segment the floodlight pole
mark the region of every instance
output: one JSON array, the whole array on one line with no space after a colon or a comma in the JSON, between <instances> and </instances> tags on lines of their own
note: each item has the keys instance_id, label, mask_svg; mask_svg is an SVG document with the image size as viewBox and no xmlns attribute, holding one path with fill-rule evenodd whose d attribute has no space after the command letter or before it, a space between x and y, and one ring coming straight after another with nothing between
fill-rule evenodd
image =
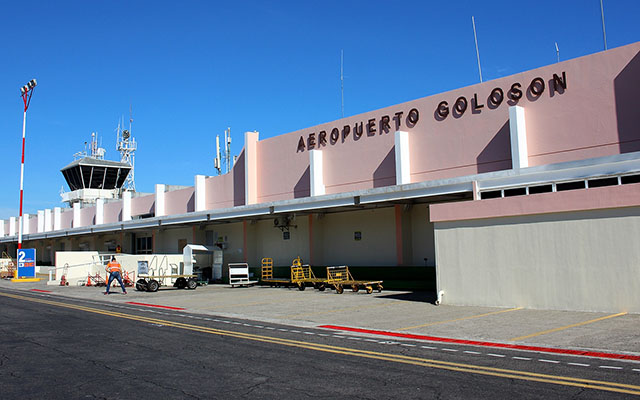
<instances>
[{"instance_id":1,"label":"floodlight pole","mask_svg":"<svg viewBox=\"0 0 640 400\"><path fill-rule=\"evenodd\" d=\"M24 105L22 139L22 152L21 161L20 184L19 220L18 249L22 249L23 220L23 191L24 169L25 142L26 122L26 114L36 83L35 78L26 85L21 88L22 97Z\"/></svg>"}]
</instances>

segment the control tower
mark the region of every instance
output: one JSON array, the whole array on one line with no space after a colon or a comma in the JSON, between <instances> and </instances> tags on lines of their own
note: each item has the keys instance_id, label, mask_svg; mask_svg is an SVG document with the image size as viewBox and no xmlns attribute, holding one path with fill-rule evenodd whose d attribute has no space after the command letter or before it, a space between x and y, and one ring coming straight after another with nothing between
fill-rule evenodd
<instances>
[{"instance_id":1,"label":"control tower","mask_svg":"<svg viewBox=\"0 0 640 400\"><path fill-rule=\"evenodd\" d=\"M108 200L120 198L123 187L132 168L129 163L104 160L105 149L98 147L97 134L92 133L91 146L91 151L88 155L86 151L75 154L73 162L61 169L63 175L71 191L61 193L62 201L67 203L71 206L78 201L83 205L94 204L100 198Z\"/></svg>"}]
</instances>

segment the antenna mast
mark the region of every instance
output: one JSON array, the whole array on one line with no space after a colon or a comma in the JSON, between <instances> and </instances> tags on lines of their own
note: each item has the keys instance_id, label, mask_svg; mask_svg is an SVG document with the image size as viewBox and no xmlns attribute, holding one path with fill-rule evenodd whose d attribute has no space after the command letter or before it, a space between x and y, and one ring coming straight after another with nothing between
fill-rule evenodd
<instances>
[{"instance_id":1,"label":"antenna mast","mask_svg":"<svg viewBox=\"0 0 640 400\"><path fill-rule=\"evenodd\" d=\"M341 49L341 61L340 70L341 90L341 106L342 118L344 118L344 85L343 64L343 49Z\"/></svg>"},{"instance_id":2,"label":"antenna mast","mask_svg":"<svg viewBox=\"0 0 640 400\"><path fill-rule=\"evenodd\" d=\"M557 42L555 42L555 45L557 57L557 61L558 63L560 62L559 49Z\"/></svg>"},{"instance_id":3,"label":"antenna mast","mask_svg":"<svg viewBox=\"0 0 640 400\"><path fill-rule=\"evenodd\" d=\"M218 175L221 175L222 172L221 165L220 142L219 140L221 136L217 135L216 136L216 146L214 162L214 168L215 168Z\"/></svg>"},{"instance_id":4,"label":"antenna mast","mask_svg":"<svg viewBox=\"0 0 640 400\"><path fill-rule=\"evenodd\" d=\"M476 51L477 55L477 60L480 80L481 84L483 81L481 69L479 52L478 48L478 44L476 31L475 20L473 15L472 18L472 22L474 34L474 38Z\"/></svg>"},{"instance_id":5,"label":"antenna mast","mask_svg":"<svg viewBox=\"0 0 640 400\"><path fill-rule=\"evenodd\" d=\"M606 36L605 23L603 5L603 0L600 0L601 11L602 23L602 27L604 43L604 50L607 50L607 43Z\"/></svg>"},{"instance_id":6,"label":"antenna mast","mask_svg":"<svg viewBox=\"0 0 640 400\"><path fill-rule=\"evenodd\" d=\"M120 132L120 123L117 130L117 150L121 155L121 162L131 165L131 169L122 187L123 190L131 191L135 192L134 168L135 160L135 152L137 149L137 144L134 137L131 134L131 129L133 120L132 115L132 105L130 105L130 111L129 130L124 129ZM124 121L122 121L122 126L124 126Z\"/></svg>"}]
</instances>

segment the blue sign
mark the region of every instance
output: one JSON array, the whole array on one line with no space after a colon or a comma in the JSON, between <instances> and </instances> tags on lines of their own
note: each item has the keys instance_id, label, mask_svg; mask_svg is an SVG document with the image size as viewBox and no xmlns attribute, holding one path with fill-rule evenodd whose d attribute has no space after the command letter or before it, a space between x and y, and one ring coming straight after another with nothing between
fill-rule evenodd
<instances>
[{"instance_id":1,"label":"blue sign","mask_svg":"<svg viewBox=\"0 0 640 400\"><path fill-rule=\"evenodd\" d=\"M35 278L36 256L36 249L19 249L17 253L17 262L18 266L17 270L18 274L16 275L20 278L22 277L31 278Z\"/></svg>"}]
</instances>

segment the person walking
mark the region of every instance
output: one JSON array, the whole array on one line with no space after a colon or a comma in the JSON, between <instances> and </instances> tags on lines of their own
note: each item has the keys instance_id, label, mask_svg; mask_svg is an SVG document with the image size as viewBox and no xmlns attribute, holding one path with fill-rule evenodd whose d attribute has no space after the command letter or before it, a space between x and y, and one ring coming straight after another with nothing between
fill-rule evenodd
<instances>
[{"instance_id":1,"label":"person walking","mask_svg":"<svg viewBox=\"0 0 640 400\"><path fill-rule=\"evenodd\" d=\"M113 280L117 279L121 286L123 291L123 294L127 294L121 275L121 266L116 260L115 256L112 256L111 261L107 265L105 269L109 274L108 282L107 285L106 290L104 293L105 295L109 294L110 287Z\"/></svg>"}]
</instances>

